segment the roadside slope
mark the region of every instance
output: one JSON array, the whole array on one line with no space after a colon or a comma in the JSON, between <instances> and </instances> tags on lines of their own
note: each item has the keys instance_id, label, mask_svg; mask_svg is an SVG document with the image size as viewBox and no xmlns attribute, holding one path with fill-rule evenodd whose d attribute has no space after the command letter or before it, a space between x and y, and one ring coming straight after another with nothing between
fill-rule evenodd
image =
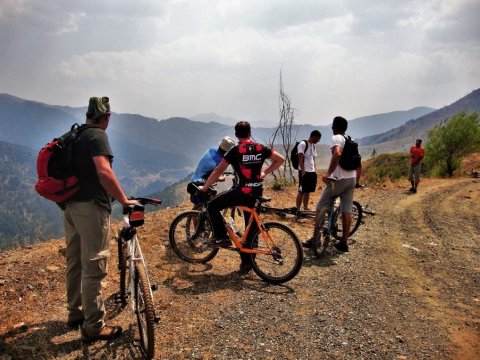
<instances>
[{"instance_id":1,"label":"roadside slope","mask_svg":"<svg viewBox=\"0 0 480 360\"><path fill-rule=\"evenodd\" d=\"M353 238L350 252L342 255L330 250L324 259L316 259L307 251L303 269L297 277L283 286L272 286L264 283L254 274L240 276L237 272L239 262L238 255L224 250L208 265L189 265L178 260L168 247L168 227L175 215L186 209L188 205L147 215L146 225L141 229L142 245L148 261L151 280L160 286L154 295L156 308L163 319L157 328L157 357L167 359L278 359L407 359L414 358L467 359L478 358L480 354L480 252L476 243L480 226L480 181L466 178L453 180L424 180L417 195L408 195L403 188L392 186L357 192L355 197L379 213L374 217L368 217ZM117 341L86 346L79 343L79 331L70 331L64 324L66 315L63 276L65 259L59 251L64 245L61 239L31 247L0 253L0 312L7 315L0 322L0 352L15 358L141 358L138 349L131 344L135 336L135 320L130 310L120 308L113 300L113 294L118 291L115 246L112 240L112 260L105 288L109 321L122 324L127 332ZM269 192L274 206L293 206L295 192L293 188L285 192ZM312 222L306 221L296 222L274 218L292 226L299 237L304 240L311 234ZM311 196L315 202L320 193Z\"/></svg>"}]
</instances>

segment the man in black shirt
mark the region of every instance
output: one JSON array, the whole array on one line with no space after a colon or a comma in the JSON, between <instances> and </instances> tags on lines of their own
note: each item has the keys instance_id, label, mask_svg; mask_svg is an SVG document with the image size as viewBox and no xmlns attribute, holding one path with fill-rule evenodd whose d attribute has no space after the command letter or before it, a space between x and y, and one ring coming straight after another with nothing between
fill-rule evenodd
<instances>
[{"instance_id":1,"label":"man in black shirt","mask_svg":"<svg viewBox=\"0 0 480 360\"><path fill-rule=\"evenodd\" d=\"M237 206L242 206L253 207L255 203L255 198L250 195L262 195L263 189L262 184L264 177L280 167L284 161L284 157L275 151L268 148L251 140L251 128L249 123L245 121L241 121L235 125L235 134L240 143L227 152L222 160L209 177L203 187L201 187L202 191L207 191L209 187L217 181L229 165L232 165L239 178L238 184L232 189L220 194L210 201L207 206L207 211L213 227L213 233L216 245L223 247L227 247L231 245L231 240L228 238L220 210L230 207ZM241 253L242 263L240 269L243 272L247 272L251 267L247 261L248 257ZM263 171L262 166L266 159L271 159L271 164ZM244 219L248 223L248 216Z\"/></svg>"},{"instance_id":2,"label":"man in black shirt","mask_svg":"<svg viewBox=\"0 0 480 360\"><path fill-rule=\"evenodd\" d=\"M82 342L88 342L113 339L121 335L122 330L121 326L108 326L104 324L105 308L102 296L101 282L107 274L107 262L109 255L111 196L120 202L124 206L137 204L139 202L127 199L111 167L113 156L105 131L108 126L111 114L108 97L91 97L86 115L86 129L81 132L78 142L74 146L72 158L74 171L80 181L80 190L69 200L63 204L66 241L67 245L66 254L66 283L67 293L68 325L72 327L82 325Z\"/></svg>"}]
</instances>

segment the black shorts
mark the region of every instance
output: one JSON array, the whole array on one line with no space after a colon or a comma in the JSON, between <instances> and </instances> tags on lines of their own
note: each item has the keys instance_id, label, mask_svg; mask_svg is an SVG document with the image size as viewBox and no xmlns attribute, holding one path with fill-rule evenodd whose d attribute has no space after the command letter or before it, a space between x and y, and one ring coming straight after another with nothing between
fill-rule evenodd
<instances>
[{"instance_id":1,"label":"black shorts","mask_svg":"<svg viewBox=\"0 0 480 360\"><path fill-rule=\"evenodd\" d=\"M317 183L317 176L316 172L306 172L303 177L301 174L301 171L299 171L299 186L298 191L302 193L306 193L315 192Z\"/></svg>"}]
</instances>

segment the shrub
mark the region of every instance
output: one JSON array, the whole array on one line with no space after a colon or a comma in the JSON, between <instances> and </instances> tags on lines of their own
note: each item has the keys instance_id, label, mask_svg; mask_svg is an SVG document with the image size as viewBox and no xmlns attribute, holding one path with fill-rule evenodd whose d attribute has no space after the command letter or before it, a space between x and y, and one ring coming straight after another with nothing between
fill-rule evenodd
<instances>
[{"instance_id":1,"label":"shrub","mask_svg":"<svg viewBox=\"0 0 480 360\"><path fill-rule=\"evenodd\" d=\"M425 159L424 163L428 165L430 169L430 173L439 176L447 176L451 177L455 171L459 169L463 158L468 155L480 151L480 123L478 113L468 114L465 112L461 112L449 119L431 129L428 133L428 140L425 149Z\"/></svg>"},{"instance_id":2,"label":"shrub","mask_svg":"<svg viewBox=\"0 0 480 360\"><path fill-rule=\"evenodd\" d=\"M283 178L279 178L279 179L274 180L271 185L272 190L279 191L283 190L283 189L292 185L293 184L289 181Z\"/></svg>"},{"instance_id":3,"label":"shrub","mask_svg":"<svg viewBox=\"0 0 480 360\"><path fill-rule=\"evenodd\" d=\"M407 176L408 172L409 154L405 153L393 153L389 154L381 154L362 163L362 170L363 176L368 182L375 183L383 182L385 179L389 179L393 181Z\"/></svg>"}]
</instances>

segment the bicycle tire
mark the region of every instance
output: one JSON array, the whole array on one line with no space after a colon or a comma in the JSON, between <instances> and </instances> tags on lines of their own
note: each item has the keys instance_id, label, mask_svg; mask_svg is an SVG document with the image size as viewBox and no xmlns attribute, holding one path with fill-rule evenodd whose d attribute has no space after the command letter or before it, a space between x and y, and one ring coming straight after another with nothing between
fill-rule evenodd
<instances>
[{"instance_id":1,"label":"bicycle tire","mask_svg":"<svg viewBox=\"0 0 480 360\"><path fill-rule=\"evenodd\" d=\"M119 283L120 291L120 300L124 307L127 303L128 294L127 293L127 277L128 273L127 258L127 244L120 235L117 240L118 254L118 267L120 275L120 285Z\"/></svg>"},{"instance_id":2,"label":"bicycle tire","mask_svg":"<svg viewBox=\"0 0 480 360\"><path fill-rule=\"evenodd\" d=\"M351 229L349 235L349 237L353 235L357 230L360 226L363 215L362 207L359 202L353 200L352 211L352 218ZM332 232L332 235L335 239L340 240L342 239L342 218L341 214L338 214L334 228Z\"/></svg>"},{"instance_id":3,"label":"bicycle tire","mask_svg":"<svg viewBox=\"0 0 480 360\"><path fill-rule=\"evenodd\" d=\"M323 257L326 251L328 245L328 241L325 241L325 237L322 234L318 236L318 238L313 240L312 247L312 251L314 255L318 258L319 258ZM323 237L324 241L321 241Z\"/></svg>"},{"instance_id":4,"label":"bicycle tire","mask_svg":"<svg viewBox=\"0 0 480 360\"><path fill-rule=\"evenodd\" d=\"M146 359L151 359L154 357L155 343L154 329L155 321L155 314L153 304L153 300L145 268L142 263L135 263L135 281L134 285L135 293L135 310L140 338L140 345Z\"/></svg>"},{"instance_id":5,"label":"bicycle tire","mask_svg":"<svg viewBox=\"0 0 480 360\"><path fill-rule=\"evenodd\" d=\"M212 235L209 222L205 219L205 228L199 235L197 239L192 239L192 235L195 233L198 222L198 218L201 213L200 211L191 210L178 215L173 221L169 230L169 239L170 245L175 254L181 259L186 262L195 264L198 263L206 263L214 258L218 252L218 248L209 247L206 243L211 239Z\"/></svg>"},{"instance_id":6,"label":"bicycle tire","mask_svg":"<svg viewBox=\"0 0 480 360\"><path fill-rule=\"evenodd\" d=\"M281 256L276 260L273 255L253 254L249 254L252 268L257 275L265 281L270 283L277 284L283 283L288 281L295 277L301 269L303 262L303 252L302 247L295 233L288 227L282 224L274 222L268 222L263 224L265 231L267 231L274 241L277 248L277 255ZM260 231L258 229L257 232L247 240L247 247L254 249L267 249L267 245Z\"/></svg>"}]
</instances>

